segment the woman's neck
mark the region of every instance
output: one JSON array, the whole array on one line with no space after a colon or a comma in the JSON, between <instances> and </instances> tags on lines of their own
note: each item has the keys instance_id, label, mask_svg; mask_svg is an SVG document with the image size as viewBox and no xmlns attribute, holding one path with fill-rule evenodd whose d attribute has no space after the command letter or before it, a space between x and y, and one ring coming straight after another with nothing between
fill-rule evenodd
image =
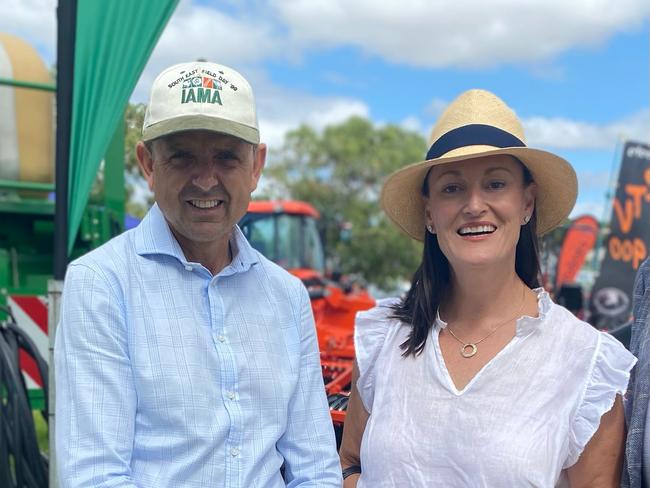
<instances>
[{"instance_id":1,"label":"woman's neck","mask_svg":"<svg viewBox=\"0 0 650 488\"><path fill-rule=\"evenodd\" d=\"M451 281L447 295L442 304L441 313L443 320L448 321L476 322L478 327L484 322L488 324L503 318L521 308L521 304L525 298L526 286L521 280L513 268L487 272L482 270L474 272L458 273L451 269Z\"/></svg>"}]
</instances>

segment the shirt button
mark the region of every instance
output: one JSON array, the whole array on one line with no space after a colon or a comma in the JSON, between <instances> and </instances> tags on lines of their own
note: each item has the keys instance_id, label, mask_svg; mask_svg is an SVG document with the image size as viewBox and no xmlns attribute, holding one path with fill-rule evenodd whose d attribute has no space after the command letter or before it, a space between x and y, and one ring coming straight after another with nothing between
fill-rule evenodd
<instances>
[{"instance_id":1,"label":"shirt button","mask_svg":"<svg viewBox=\"0 0 650 488\"><path fill-rule=\"evenodd\" d=\"M227 393L227 395L228 399L233 400L234 400L236 396L234 392L231 391Z\"/></svg>"},{"instance_id":2,"label":"shirt button","mask_svg":"<svg viewBox=\"0 0 650 488\"><path fill-rule=\"evenodd\" d=\"M238 448L232 448L230 451L231 456L236 457L240 452Z\"/></svg>"},{"instance_id":3,"label":"shirt button","mask_svg":"<svg viewBox=\"0 0 650 488\"><path fill-rule=\"evenodd\" d=\"M188 271L193 271L193 267L190 265L185 265L185 270Z\"/></svg>"},{"instance_id":4,"label":"shirt button","mask_svg":"<svg viewBox=\"0 0 650 488\"><path fill-rule=\"evenodd\" d=\"M224 335L219 335L217 339L218 339L219 342L224 343L226 339Z\"/></svg>"}]
</instances>

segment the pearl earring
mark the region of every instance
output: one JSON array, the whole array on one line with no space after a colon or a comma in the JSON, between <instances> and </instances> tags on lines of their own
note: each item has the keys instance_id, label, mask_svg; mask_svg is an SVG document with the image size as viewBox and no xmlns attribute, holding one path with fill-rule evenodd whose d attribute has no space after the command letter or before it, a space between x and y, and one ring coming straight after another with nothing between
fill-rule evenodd
<instances>
[{"instance_id":1,"label":"pearl earring","mask_svg":"<svg viewBox=\"0 0 650 488\"><path fill-rule=\"evenodd\" d=\"M526 215L523 220L524 225L528 223L530 219L530 216Z\"/></svg>"},{"instance_id":2,"label":"pearl earring","mask_svg":"<svg viewBox=\"0 0 650 488\"><path fill-rule=\"evenodd\" d=\"M433 234L433 229L431 225L427 225L426 227L429 232L429 233Z\"/></svg>"}]
</instances>

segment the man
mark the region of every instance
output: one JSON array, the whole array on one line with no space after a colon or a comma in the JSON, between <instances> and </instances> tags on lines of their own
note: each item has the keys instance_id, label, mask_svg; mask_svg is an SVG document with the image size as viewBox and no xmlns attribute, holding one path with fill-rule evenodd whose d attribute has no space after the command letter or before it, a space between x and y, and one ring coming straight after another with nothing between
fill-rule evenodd
<instances>
[{"instance_id":1,"label":"man","mask_svg":"<svg viewBox=\"0 0 650 488\"><path fill-rule=\"evenodd\" d=\"M634 319L631 336L630 351L638 358L638 362L631 376L625 406L628 429L625 451L625 462L621 484L622 488L642 488L650 485L650 411L649 407L650 387L650 258L644 261L638 269L634 285L633 304L633 311Z\"/></svg>"},{"instance_id":2,"label":"man","mask_svg":"<svg viewBox=\"0 0 650 488\"><path fill-rule=\"evenodd\" d=\"M135 147L138 161L156 202L140 225L70 264L67 272L55 352L57 390L56 443L60 482L64 487L283 487L340 487L340 469L322 379L314 325L308 294L299 281L252 249L236 225L246 211L251 192L256 188L265 160L266 146L260 143L253 95L249 83L233 69L212 63L196 62L169 67L155 79L143 126L143 140Z\"/></svg>"}]
</instances>

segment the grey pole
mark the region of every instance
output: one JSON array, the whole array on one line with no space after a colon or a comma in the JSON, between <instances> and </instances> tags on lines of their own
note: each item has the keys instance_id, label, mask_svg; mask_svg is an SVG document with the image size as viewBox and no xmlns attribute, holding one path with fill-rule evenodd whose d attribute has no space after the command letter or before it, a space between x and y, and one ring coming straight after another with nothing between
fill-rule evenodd
<instances>
[{"instance_id":1,"label":"grey pole","mask_svg":"<svg viewBox=\"0 0 650 488\"><path fill-rule=\"evenodd\" d=\"M48 325L49 347L49 378L48 411L49 445L49 488L58 488L58 482L56 464L55 425L55 412L56 392L54 356L54 349L56 329L60 313L60 302L63 289L63 281L51 279L48 282Z\"/></svg>"}]
</instances>

